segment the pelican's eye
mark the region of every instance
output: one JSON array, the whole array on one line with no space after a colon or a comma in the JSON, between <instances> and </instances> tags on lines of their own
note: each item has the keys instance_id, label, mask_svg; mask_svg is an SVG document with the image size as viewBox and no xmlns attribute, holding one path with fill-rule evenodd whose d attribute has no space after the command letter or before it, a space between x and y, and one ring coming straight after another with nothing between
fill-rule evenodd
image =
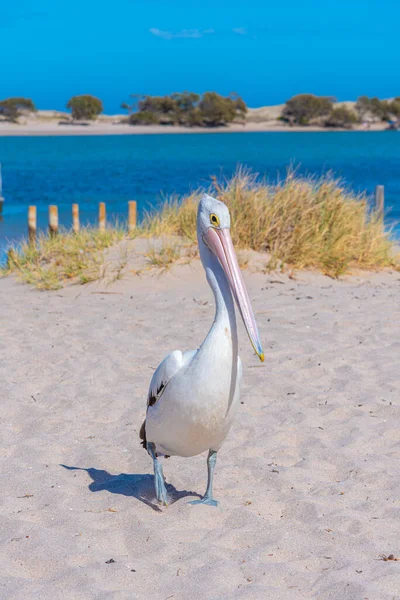
<instances>
[{"instance_id":1,"label":"pelican's eye","mask_svg":"<svg viewBox=\"0 0 400 600\"><path fill-rule=\"evenodd\" d=\"M211 214L210 215L210 223L214 226L218 227L220 224L220 222L218 216L213 213Z\"/></svg>"}]
</instances>

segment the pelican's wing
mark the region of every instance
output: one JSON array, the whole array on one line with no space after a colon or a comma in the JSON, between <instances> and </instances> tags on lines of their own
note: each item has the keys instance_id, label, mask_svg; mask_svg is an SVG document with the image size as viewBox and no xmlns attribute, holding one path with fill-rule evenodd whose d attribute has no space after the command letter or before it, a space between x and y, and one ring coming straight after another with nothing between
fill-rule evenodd
<instances>
[{"instance_id":1,"label":"pelican's wing","mask_svg":"<svg viewBox=\"0 0 400 600\"><path fill-rule=\"evenodd\" d=\"M168 355L159 365L154 373L150 383L149 391L147 401L147 407L151 407L159 400L168 384L178 371L190 362L197 351L190 351L182 353L181 351L177 350Z\"/></svg>"},{"instance_id":2,"label":"pelican's wing","mask_svg":"<svg viewBox=\"0 0 400 600\"><path fill-rule=\"evenodd\" d=\"M154 373L150 383L149 391L147 401L147 410L152 406L154 406L161 397L166 387L171 380L179 371L182 368L188 364L196 354L197 350L184 352L177 350L168 355L159 365ZM141 426L139 437L142 441L143 448L147 449L146 428L146 419Z\"/></svg>"}]
</instances>

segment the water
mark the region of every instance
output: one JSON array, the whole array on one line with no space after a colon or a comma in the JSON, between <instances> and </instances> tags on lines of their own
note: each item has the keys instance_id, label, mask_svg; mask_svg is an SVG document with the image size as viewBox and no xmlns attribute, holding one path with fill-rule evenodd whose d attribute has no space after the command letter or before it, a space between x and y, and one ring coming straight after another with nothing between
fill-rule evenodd
<instances>
[{"instance_id":1,"label":"water","mask_svg":"<svg viewBox=\"0 0 400 600\"><path fill-rule=\"evenodd\" d=\"M294 163L299 174L321 174L331 171L343 178L350 189L372 193L377 184L385 185L385 199L389 220L400 220L400 135L396 132L327 132L275 133L264 132L240 134L177 134L114 136L44 137L0 137L0 160L3 170L3 194L5 198L3 218L0 224L0 247L4 248L10 241L19 239L26 233L28 204L37 204L39 228L47 227L47 208L49 204L58 204L61 225L71 226L71 203L79 203L81 221L96 222L98 201L106 201L108 215L125 219L127 215L127 200L138 200L139 219L144 211L162 202L162 194L184 194L200 186L208 187L212 175L232 176L238 165L243 165L264 176L272 182L284 176L289 165Z\"/></svg>"}]
</instances>

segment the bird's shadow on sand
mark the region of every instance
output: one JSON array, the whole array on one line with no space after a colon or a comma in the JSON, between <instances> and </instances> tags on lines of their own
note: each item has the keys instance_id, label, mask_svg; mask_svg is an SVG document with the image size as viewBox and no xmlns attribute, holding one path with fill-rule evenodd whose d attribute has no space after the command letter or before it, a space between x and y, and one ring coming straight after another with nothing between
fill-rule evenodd
<instances>
[{"instance_id":1,"label":"bird's shadow on sand","mask_svg":"<svg viewBox=\"0 0 400 600\"><path fill-rule=\"evenodd\" d=\"M92 480L88 487L91 492L107 491L114 494L118 494L130 497L133 497L142 502L157 512L162 512L160 507L155 497L154 476L149 474L131 474L121 473L118 475L113 475L104 470L93 468L84 468L60 464L60 466L68 470L75 470L86 471ZM189 496L202 497L194 492L185 490L179 491L171 484L166 483L167 491L170 505L183 498Z\"/></svg>"}]
</instances>

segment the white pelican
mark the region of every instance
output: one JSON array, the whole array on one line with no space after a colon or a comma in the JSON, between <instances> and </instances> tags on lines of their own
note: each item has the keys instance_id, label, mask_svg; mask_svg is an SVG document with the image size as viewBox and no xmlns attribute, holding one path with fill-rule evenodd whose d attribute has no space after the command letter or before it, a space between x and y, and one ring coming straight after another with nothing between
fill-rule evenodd
<instances>
[{"instance_id":1,"label":"white pelican","mask_svg":"<svg viewBox=\"0 0 400 600\"><path fill-rule=\"evenodd\" d=\"M206 277L215 297L216 311L212 327L198 350L183 352L177 349L164 359L153 374L148 394L146 418L141 428L140 435L143 445L153 460L156 497L162 504L167 505L167 493L161 464L158 460L158 455L190 457L208 450L208 485L203 499L192 502L218 506L212 495L213 475L217 454L230 428L239 403L242 372L241 360L238 355L238 339L234 303L235 299L254 349L262 362L264 356L255 319L248 294L240 271L230 234L230 214L225 204L205 194L199 203L197 217L197 234L201 260L206 273Z\"/></svg>"}]
</instances>

